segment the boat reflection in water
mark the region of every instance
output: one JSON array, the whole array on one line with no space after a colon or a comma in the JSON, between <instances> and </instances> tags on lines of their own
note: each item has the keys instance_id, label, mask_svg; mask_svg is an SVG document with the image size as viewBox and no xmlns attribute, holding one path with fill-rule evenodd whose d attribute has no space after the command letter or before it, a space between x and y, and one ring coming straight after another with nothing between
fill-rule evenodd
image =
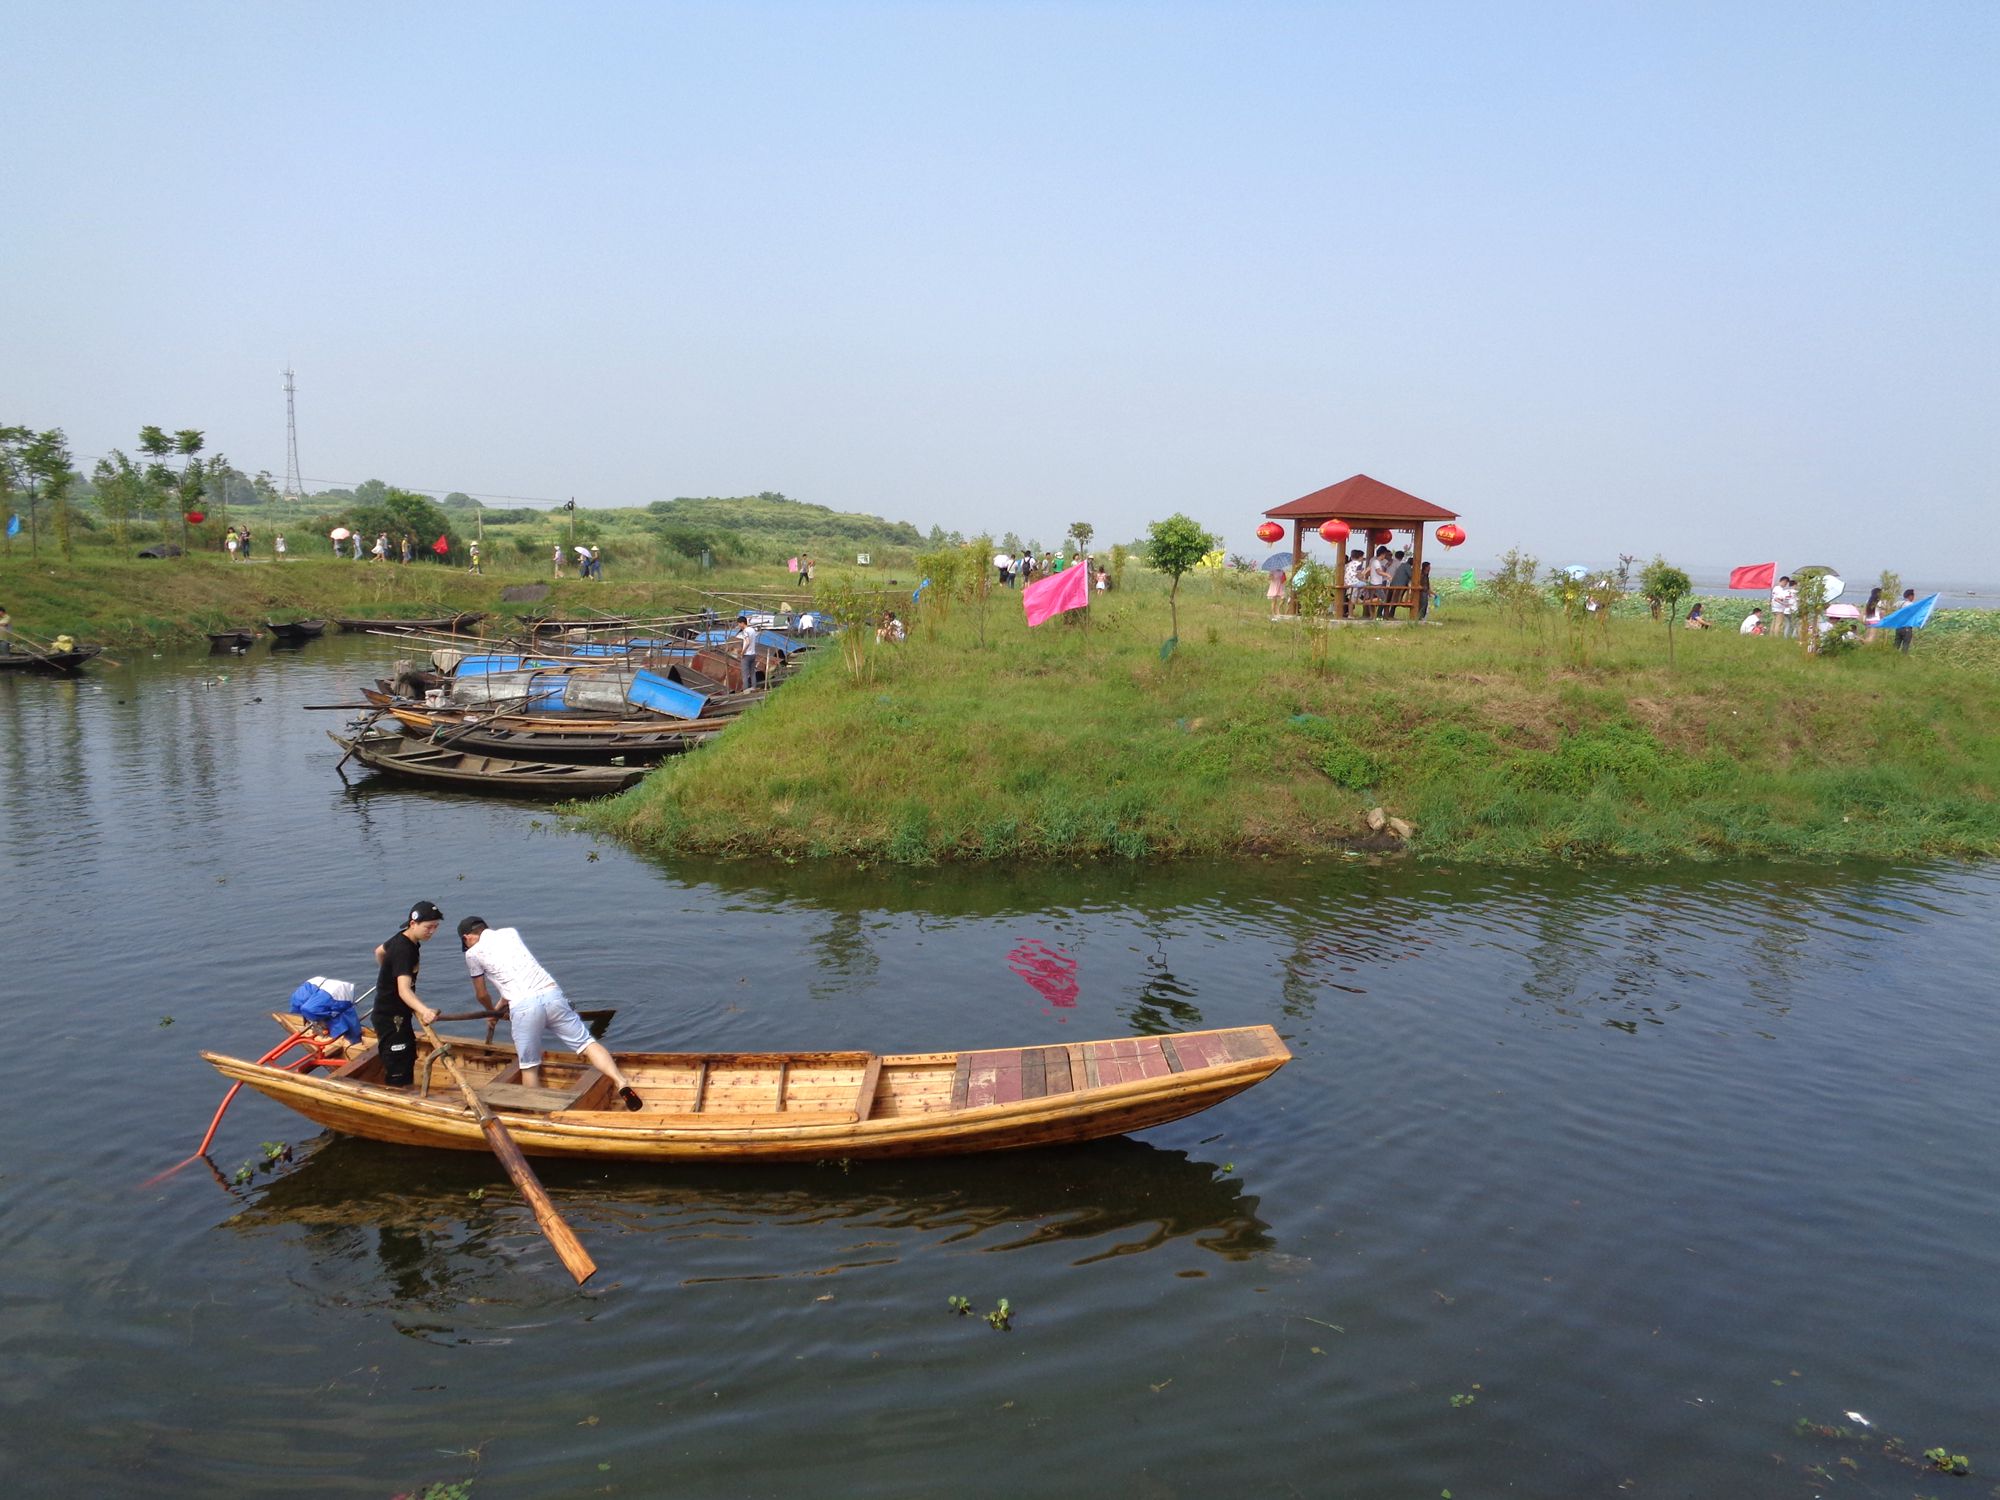
<instances>
[{"instance_id":1,"label":"boat reflection in water","mask_svg":"<svg viewBox=\"0 0 2000 1500\"><path fill-rule=\"evenodd\" d=\"M889 1264L947 1247L997 1252L1064 1244L1078 1265L1151 1251L1182 1241L1229 1260L1245 1261L1276 1249L1255 1195L1218 1165L1125 1136L1078 1146L983 1157L793 1166L703 1166L697 1172L622 1163L612 1176L592 1164L543 1160L537 1169L562 1212L626 1285L659 1274L682 1284L827 1276ZM394 1147L328 1134L302 1147L299 1162L234 1193L245 1205L226 1225L249 1236L303 1233L329 1290L346 1280L337 1268L349 1262L359 1271L351 1290L363 1300L429 1299L458 1304L478 1282L548 1251L529 1210L515 1198L488 1159ZM372 1254L386 1279L364 1268Z\"/></svg>"}]
</instances>

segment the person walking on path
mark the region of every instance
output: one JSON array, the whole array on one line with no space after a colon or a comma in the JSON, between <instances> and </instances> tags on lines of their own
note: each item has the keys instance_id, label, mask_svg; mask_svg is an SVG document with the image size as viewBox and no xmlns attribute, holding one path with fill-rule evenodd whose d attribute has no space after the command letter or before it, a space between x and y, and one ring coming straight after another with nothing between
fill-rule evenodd
<instances>
[{"instance_id":1,"label":"person walking on path","mask_svg":"<svg viewBox=\"0 0 2000 1500\"><path fill-rule=\"evenodd\" d=\"M554 578L559 579L563 577L563 546L558 542L553 545L552 560Z\"/></svg>"},{"instance_id":2,"label":"person walking on path","mask_svg":"<svg viewBox=\"0 0 2000 1500\"><path fill-rule=\"evenodd\" d=\"M611 1080L621 1102L629 1112L643 1108L643 1101L606 1047L591 1034L555 980L527 948L516 928L490 928L481 917L468 916L457 925L475 996L483 1010L507 1015L525 1086L540 1088L544 1032L550 1033L571 1052L581 1056ZM492 989L498 990L498 1005L492 997Z\"/></svg>"},{"instance_id":3,"label":"person walking on path","mask_svg":"<svg viewBox=\"0 0 2000 1500\"><path fill-rule=\"evenodd\" d=\"M477 575L481 573L480 552L480 543L475 538L468 543L469 562L467 572Z\"/></svg>"},{"instance_id":4,"label":"person walking on path","mask_svg":"<svg viewBox=\"0 0 2000 1500\"><path fill-rule=\"evenodd\" d=\"M374 951L379 966L373 1019L386 1086L407 1088L413 1082L415 1058L413 1017L427 1025L435 1021L438 1012L418 998L415 986L421 963L421 945L434 935L443 918L440 909L428 900L414 903L402 928Z\"/></svg>"},{"instance_id":5,"label":"person walking on path","mask_svg":"<svg viewBox=\"0 0 2000 1500\"><path fill-rule=\"evenodd\" d=\"M231 530L225 534L224 546L228 555L228 560L232 562L237 561L238 541L235 531Z\"/></svg>"},{"instance_id":6,"label":"person walking on path","mask_svg":"<svg viewBox=\"0 0 2000 1500\"><path fill-rule=\"evenodd\" d=\"M283 562L287 555L287 544L284 535L280 533L274 535L274 555L279 562Z\"/></svg>"}]
</instances>

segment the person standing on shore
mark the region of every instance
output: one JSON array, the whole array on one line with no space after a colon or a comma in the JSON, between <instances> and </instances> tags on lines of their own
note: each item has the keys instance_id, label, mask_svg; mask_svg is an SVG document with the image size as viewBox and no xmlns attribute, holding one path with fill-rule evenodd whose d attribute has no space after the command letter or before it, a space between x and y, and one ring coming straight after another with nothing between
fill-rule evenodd
<instances>
[{"instance_id":1,"label":"person standing on shore","mask_svg":"<svg viewBox=\"0 0 2000 1500\"><path fill-rule=\"evenodd\" d=\"M421 945L434 935L442 919L442 911L429 900L414 903L402 928L374 951L379 966L373 1017L386 1086L407 1088L413 1081L416 1048L412 1018L429 1025L436 1020L438 1012L419 999L415 987L421 961Z\"/></svg>"},{"instance_id":2,"label":"person standing on shore","mask_svg":"<svg viewBox=\"0 0 2000 1500\"><path fill-rule=\"evenodd\" d=\"M1793 580L1789 575L1778 579L1772 590L1771 609L1777 628L1775 633L1781 638L1788 639L1794 636L1796 628L1795 614L1798 596Z\"/></svg>"},{"instance_id":3,"label":"person standing on shore","mask_svg":"<svg viewBox=\"0 0 2000 1500\"><path fill-rule=\"evenodd\" d=\"M1863 618L1866 628L1864 643L1872 643L1876 637L1878 624L1883 614L1883 589L1878 586L1872 589L1863 610Z\"/></svg>"},{"instance_id":4,"label":"person standing on shore","mask_svg":"<svg viewBox=\"0 0 2000 1500\"><path fill-rule=\"evenodd\" d=\"M1895 630L1895 646L1899 653L1908 654L1913 643L1915 632L1914 627L1898 626ZM1904 590L1899 607L1907 607L1917 602L1914 588Z\"/></svg>"}]
</instances>

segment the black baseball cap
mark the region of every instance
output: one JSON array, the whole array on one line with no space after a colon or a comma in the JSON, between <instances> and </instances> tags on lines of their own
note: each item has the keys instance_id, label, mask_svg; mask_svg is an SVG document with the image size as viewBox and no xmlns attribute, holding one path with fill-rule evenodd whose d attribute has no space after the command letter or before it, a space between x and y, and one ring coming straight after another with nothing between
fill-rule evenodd
<instances>
[{"instance_id":1,"label":"black baseball cap","mask_svg":"<svg viewBox=\"0 0 2000 1500\"><path fill-rule=\"evenodd\" d=\"M426 922L442 922L443 914L439 907L430 901L420 900L411 907L406 926Z\"/></svg>"},{"instance_id":2,"label":"black baseball cap","mask_svg":"<svg viewBox=\"0 0 2000 1500\"><path fill-rule=\"evenodd\" d=\"M462 938L476 932L485 930L488 925L483 918L476 916L467 916L461 920L457 927L458 934Z\"/></svg>"}]
</instances>

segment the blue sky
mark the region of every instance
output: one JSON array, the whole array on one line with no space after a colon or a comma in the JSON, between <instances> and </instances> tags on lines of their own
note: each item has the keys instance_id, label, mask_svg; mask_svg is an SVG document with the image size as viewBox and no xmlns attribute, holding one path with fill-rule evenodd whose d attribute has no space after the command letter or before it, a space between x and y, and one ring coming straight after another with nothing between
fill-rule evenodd
<instances>
[{"instance_id":1,"label":"blue sky","mask_svg":"<svg viewBox=\"0 0 2000 1500\"><path fill-rule=\"evenodd\" d=\"M1477 557L1519 544L1554 562L1660 551L1687 564L1827 560L1852 575L2000 581L1996 199L2000 8L1992 4L1518 5L106 5L14 3L0 21L0 107L9 209L0 219L0 420L64 426L83 455L130 443L142 422L199 426L242 467L284 470L283 366L296 366L306 476L613 504L762 490L949 528L1054 536L1074 518L1115 540L1182 509L1250 552L1259 511L1360 471L1461 511Z\"/></svg>"}]
</instances>

